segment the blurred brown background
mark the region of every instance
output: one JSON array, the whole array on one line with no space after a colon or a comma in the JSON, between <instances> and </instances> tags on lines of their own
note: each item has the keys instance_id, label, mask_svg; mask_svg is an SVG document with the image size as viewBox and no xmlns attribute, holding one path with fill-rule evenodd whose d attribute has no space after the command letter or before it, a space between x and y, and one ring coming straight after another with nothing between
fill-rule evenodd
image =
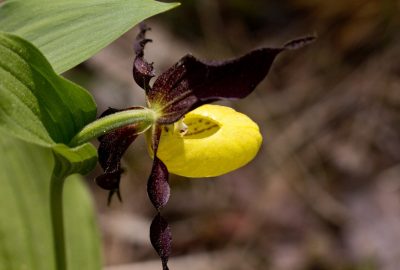
<instances>
[{"instance_id":1,"label":"blurred brown background","mask_svg":"<svg viewBox=\"0 0 400 270\"><path fill-rule=\"evenodd\" d=\"M264 138L262 149L254 161L239 170L214 179L189 179L171 176L172 196L163 213L170 223L173 233L173 257L170 264L172 270L196 270L215 269L248 270L268 269L281 270L400 270L400 71L399 0L354 0L350 1L286 0L277 1L257 0L183 0L181 7L147 21L153 30L148 35L155 41L146 48L146 59L154 62L158 75L189 51L201 59L223 59L240 55L253 48L264 46L279 46L291 38L316 33L319 38L315 44L299 51L286 53L278 58L268 78L245 100L224 103L248 115L259 124ZM146 195L146 182L151 166L144 141L142 137L130 147L123 162L127 170L122 181L123 204L114 201L110 207L106 206L107 193L94 185L92 179L100 170L87 178L94 195L104 242L105 265L107 270L140 270L160 269L160 264L148 238L149 224L155 213ZM119 108L144 104L144 94L134 83L131 74L133 55L132 44L138 29L134 29L87 62L66 75L91 90L99 105L99 112L110 106Z\"/></svg>"}]
</instances>

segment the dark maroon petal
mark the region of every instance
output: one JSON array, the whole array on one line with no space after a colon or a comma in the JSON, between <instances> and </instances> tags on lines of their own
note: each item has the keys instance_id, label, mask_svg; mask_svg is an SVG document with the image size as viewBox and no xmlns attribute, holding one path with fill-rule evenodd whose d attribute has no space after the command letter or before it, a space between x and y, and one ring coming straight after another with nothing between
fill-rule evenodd
<instances>
[{"instance_id":1,"label":"dark maroon petal","mask_svg":"<svg viewBox=\"0 0 400 270\"><path fill-rule=\"evenodd\" d=\"M152 168L150 176L148 180L147 189L148 195L152 203L157 210L165 206L169 199L170 195L170 187L168 181L169 175L166 165L159 159L155 155Z\"/></svg>"},{"instance_id":2,"label":"dark maroon petal","mask_svg":"<svg viewBox=\"0 0 400 270\"><path fill-rule=\"evenodd\" d=\"M168 270L167 262L171 253L172 236L170 228L167 221L158 213L153 220L150 229L150 239L153 246L156 251L161 259L162 262L163 270Z\"/></svg>"},{"instance_id":3,"label":"dark maroon petal","mask_svg":"<svg viewBox=\"0 0 400 270\"><path fill-rule=\"evenodd\" d=\"M166 166L157 156L157 150L161 134L161 125L157 125L153 127L152 138L152 147L154 155L153 163L151 171L147 184L147 189L148 195L152 203L157 210L161 208L166 205L170 196L169 173Z\"/></svg>"},{"instance_id":4,"label":"dark maroon petal","mask_svg":"<svg viewBox=\"0 0 400 270\"><path fill-rule=\"evenodd\" d=\"M136 41L134 47L136 57L134 61L133 70L133 76L136 83L147 92L150 88L149 83L151 78L155 76L152 63L148 63L144 58L144 48L147 43L153 40L145 38L146 31L151 30L144 23L140 23L140 31L136 38Z\"/></svg>"},{"instance_id":5,"label":"dark maroon petal","mask_svg":"<svg viewBox=\"0 0 400 270\"><path fill-rule=\"evenodd\" d=\"M123 128L118 129L107 134L99 138L100 144L98 150L99 162L105 173L108 174L114 178L121 174L122 171L120 165L120 161L122 156L131 143L136 139L137 135L137 125L131 125Z\"/></svg>"},{"instance_id":6,"label":"dark maroon petal","mask_svg":"<svg viewBox=\"0 0 400 270\"><path fill-rule=\"evenodd\" d=\"M242 57L226 61L210 63L201 62L191 55L184 56L180 61L157 78L152 89L149 90L147 95L151 105L153 107L161 110L162 114L158 121L161 124L169 124L176 121L189 111L203 104L222 99L240 99L245 97L250 94L261 81L266 77L273 62L276 56L284 50L300 48L312 42L313 38L308 37L289 41L286 45L280 48L264 48L252 51Z\"/></svg>"}]
</instances>

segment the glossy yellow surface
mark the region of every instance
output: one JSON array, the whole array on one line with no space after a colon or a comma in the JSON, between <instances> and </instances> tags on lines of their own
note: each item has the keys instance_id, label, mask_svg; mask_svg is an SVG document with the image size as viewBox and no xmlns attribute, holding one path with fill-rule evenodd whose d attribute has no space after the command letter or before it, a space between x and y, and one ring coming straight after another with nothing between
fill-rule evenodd
<instances>
[{"instance_id":1,"label":"glossy yellow surface","mask_svg":"<svg viewBox=\"0 0 400 270\"><path fill-rule=\"evenodd\" d=\"M258 151L262 142L262 137L259 131L259 127L247 116L228 107L216 105L204 105L185 115L184 119L173 125L163 127L163 131L158 150L158 156L166 165L170 173L188 177L211 177L221 175L242 167L254 158Z\"/></svg>"}]
</instances>

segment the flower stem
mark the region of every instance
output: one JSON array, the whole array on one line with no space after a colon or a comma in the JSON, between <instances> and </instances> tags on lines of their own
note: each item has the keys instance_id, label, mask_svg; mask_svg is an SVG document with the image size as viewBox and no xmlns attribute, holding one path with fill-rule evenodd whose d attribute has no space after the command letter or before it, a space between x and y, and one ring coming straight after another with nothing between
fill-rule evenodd
<instances>
[{"instance_id":1,"label":"flower stem","mask_svg":"<svg viewBox=\"0 0 400 270\"><path fill-rule=\"evenodd\" d=\"M155 123L156 119L156 114L153 110L146 108L139 107L115 113L102 117L91 123L87 125L73 138L69 144L72 147L80 145L89 141L94 138L100 137L108 132L112 131L121 127L134 124L137 125L138 134L145 131Z\"/></svg>"},{"instance_id":2,"label":"flower stem","mask_svg":"<svg viewBox=\"0 0 400 270\"><path fill-rule=\"evenodd\" d=\"M67 270L67 261L65 243L64 227L63 208L63 195L64 177L57 176L56 171L54 171L51 179L50 188L50 205L53 237L56 267L57 270Z\"/></svg>"}]
</instances>

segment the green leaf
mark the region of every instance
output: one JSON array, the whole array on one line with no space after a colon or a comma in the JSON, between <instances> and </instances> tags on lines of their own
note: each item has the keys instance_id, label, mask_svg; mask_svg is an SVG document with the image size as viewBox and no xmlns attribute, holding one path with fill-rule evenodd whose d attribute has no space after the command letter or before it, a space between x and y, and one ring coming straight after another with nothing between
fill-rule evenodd
<instances>
[{"instance_id":1,"label":"green leaf","mask_svg":"<svg viewBox=\"0 0 400 270\"><path fill-rule=\"evenodd\" d=\"M55 265L51 217L50 216L50 179L54 164L53 156L50 149L30 144L17 139L0 132L0 153L0 203L1 207L0 216L0 270L56 270ZM87 191L79 177L75 175L66 179L64 190L64 210L66 237L68 269L74 269L97 270L101 269L101 263L99 234L95 222L92 203Z\"/></svg>"},{"instance_id":2,"label":"green leaf","mask_svg":"<svg viewBox=\"0 0 400 270\"><path fill-rule=\"evenodd\" d=\"M142 20L154 15L168 10L179 5L175 3L163 3L150 0L33 0L11 0L5 2L0 8L0 30L14 33L32 42L41 50L53 66L57 73L61 73L81 63L109 44Z\"/></svg>"},{"instance_id":3,"label":"green leaf","mask_svg":"<svg viewBox=\"0 0 400 270\"><path fill-rule=\"evenodd\" d=\"M97 154L93 146L88 144L72 149L65 146L84 126L96 119L96 106L90 94L84 89L56 74L39 50L28 42L14 35L0 32L0 129L25 141L53 148L61 164L60 171L65 176L72 173L86 173L94 167Z\"/></svg>"},{"instance_id":4,"label":"green leaf","mask_svg":"<svg viewBox=\"0 0 400 270\"><path fill-rule=\"evenodd\" d=\"M90 94L82 88L56 74L39 50L28 42L14 35L0 32L0 128L24 140L46 146L51 146L57 143L67 144L72 138L77 133L88 123L96 119L96 106Z\"/></svg>"}]
</instances>

